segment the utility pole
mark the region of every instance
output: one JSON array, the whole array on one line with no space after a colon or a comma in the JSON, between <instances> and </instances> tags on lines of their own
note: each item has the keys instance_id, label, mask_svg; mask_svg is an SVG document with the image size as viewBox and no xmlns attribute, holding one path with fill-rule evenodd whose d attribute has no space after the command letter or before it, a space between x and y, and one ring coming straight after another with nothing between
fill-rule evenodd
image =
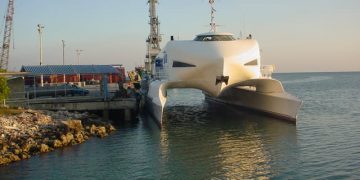
<instances>
[{"instance_id":1,"label":"utility pole","mask_svg":"<svg viewBox=\"0 0 360 180\"><path fill-rule=\"evenodd\" d=\"M80 56L83 51L84 50L78 49L76 49L77 57L77 64L80 65Z\"/></svg>"},{"instance_id":2,"label":"utility pole","mask_svg":"<svg viewBox=\"0 0 360 180\"><path fill-rule=\"evenodd\" d=\"M65 42L66 41L62 40L62 53L63 61L63 65L65 65L65 49L64 51L65 47Z\"/></svg>"},{"instance_id":3,"label":"utility pole","mask_svg":"<svg viewBox=\"0 0 360 180\"><path fill-rule=\"evenodd\" d=\"M39 34L40 46L40 66L42 66L43 62L43 49L42 45L43 46L42 42L43 38L42 40L42 33L44 28L45 27L40 24L39 25L38 23L37 28ZM44 84L43 83L43 76L41 73L41 78L40 82L41 80L40 84L41 82L41 86L42 88Z\"/></svg>"}]
</instances>

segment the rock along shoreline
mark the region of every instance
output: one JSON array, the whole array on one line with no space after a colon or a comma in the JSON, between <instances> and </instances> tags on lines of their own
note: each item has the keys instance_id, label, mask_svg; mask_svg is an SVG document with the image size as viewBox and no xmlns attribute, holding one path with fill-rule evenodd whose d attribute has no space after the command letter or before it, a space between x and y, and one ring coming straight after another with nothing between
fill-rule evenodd
<instances>
[{"instance_id":1,"label":"rock along shoreline","mask_svg":"<svg viewBox=\"0 0 360 180\"><path fill-rule=\"evenodd\" d=\"M102 138L106 136L115 129L110 122L102 121L96 116L85 113L72 113L65 111L59 111L55 112L49 111L23 110L20 114L14 115L0 115L0 166L24 159L27 159L34 155L50 152L55 149L82 143L92 137L98 137Z\"/></svg>"}]
</instances>

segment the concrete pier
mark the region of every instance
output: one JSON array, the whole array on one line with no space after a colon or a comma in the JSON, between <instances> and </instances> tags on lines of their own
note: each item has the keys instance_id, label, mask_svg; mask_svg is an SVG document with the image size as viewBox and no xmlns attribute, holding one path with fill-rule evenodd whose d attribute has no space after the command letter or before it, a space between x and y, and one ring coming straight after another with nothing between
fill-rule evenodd
<instances>
[{"instance_id":1,"label":"concrete pier","mask_svg":"<svg viewBox=\"0 0 360 180\"><path fill-rule=\"evenodd\" d=\"M108 120L110 117L110 111L114 112L115 111L119 111L122 117L118 117L126 121L133 119L134 112L136 109L136 100L133 98L117 98L105 101L101 98L75 97L77 98L48 98L30 99L32 100L25 99L22 101L16 100L18 101L8 101L7 105L16 107L20 107L39 110L50 110L55 111L59 110L74 111L91 111L102 112L103 118Z\"/></svg>"}]
</instances>

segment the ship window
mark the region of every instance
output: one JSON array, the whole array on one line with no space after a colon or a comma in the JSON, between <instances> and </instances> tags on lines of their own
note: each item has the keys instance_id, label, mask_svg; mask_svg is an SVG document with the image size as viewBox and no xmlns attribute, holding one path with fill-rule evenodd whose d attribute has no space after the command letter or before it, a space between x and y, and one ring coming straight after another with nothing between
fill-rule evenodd
<instances>
[{"instance_id":1,"label":"ship window","mask_svg":"<svg viewBox=\"0 0 360 180\"><path fill-rule=\"evenodd\" d=\"M232 41L237 40L231 35L199 35L201 36L197 36L194 40L195 41Z\"/></svg>"},{"instance_id":2,"label":"ship window","mask_svg":"<svg viewBox=\"0 0 360 180\"><path fill-rule=\"evenodd\" d=\"M173 61L173 66L171 67L197 67L195 65L182 62L178 61Z\"/></svg>"},{"instance_id":3,"label":"ship window","mask_svg":"<svg viewBox=\"0 0 360 180\"><path fill-rule=\"evenodd\" d=\"M249 62L244 65L248 66L253 66L258 65L258 63L257 59L254 60Z\"/></svg>"}]
</instances>

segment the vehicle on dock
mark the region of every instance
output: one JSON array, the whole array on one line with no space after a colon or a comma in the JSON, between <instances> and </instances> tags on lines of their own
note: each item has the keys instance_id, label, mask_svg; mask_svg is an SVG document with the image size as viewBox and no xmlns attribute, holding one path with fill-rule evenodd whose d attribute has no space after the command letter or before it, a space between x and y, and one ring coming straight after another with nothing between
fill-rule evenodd
<instances>
[{"instance_id":1,"label":"vehicle on dock","mask_svg":"<svg viewBox=\"0 0 360 180\"><path fill-rule=\"evenodd\" d=\"M82 88L79 87L75 85L69 84L61 84L63 85L55 86L54 86L35 87L31 87L27 89L26 90L26 97L30 97L28 98L31 99L37 97L43 97L48 96L52 97L63 96L85 96L89 94L89 90Z\"/></svg>"}]
</instances>

